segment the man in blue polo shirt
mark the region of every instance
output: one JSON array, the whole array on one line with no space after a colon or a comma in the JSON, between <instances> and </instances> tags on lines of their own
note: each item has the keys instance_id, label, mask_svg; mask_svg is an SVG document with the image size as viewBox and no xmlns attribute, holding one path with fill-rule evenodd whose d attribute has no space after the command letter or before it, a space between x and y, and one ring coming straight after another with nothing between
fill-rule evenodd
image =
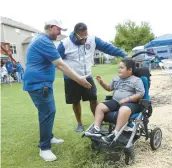
<instances>
[{"instance_id":1,"label":"man in blue polo shirt","mask_svg":"<svg viewBox=\"0 0 172 168\"><path fill-rule=\"evenodd\" d=\"M64 140L59 140L54 137L53 136L52 132L55 114L56 110L53 93L53 84L55 77L55 67L57 67L61 70L67 75L78 83L87 88L91 88L91 84L87 81L85 77L77 75L61 58L53 42L61 32L61 30L66 30L63 29L60 21L55 20L51 20L46 22L44 27L45 33L38 34L31 42L28 47L27 54L27 60L26 67L24 75L23 84L23 89L28 92L30 96L38 111L39 120L40 136L40 141L39 145L40 149L40 156L46 161L53 161L57 159L50 149L51 149L51 143L62 143Z\"/></svg>"}]
</instances>

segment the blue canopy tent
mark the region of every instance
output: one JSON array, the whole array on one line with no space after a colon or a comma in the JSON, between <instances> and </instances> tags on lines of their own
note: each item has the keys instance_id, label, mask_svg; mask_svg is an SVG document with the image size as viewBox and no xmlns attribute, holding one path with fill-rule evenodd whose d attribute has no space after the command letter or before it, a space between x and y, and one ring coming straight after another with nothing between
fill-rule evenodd
<instances>
[{"instance_id":1,"label":"blue canopy tent","mask_svg":"<svg viewBox=\"0 0 172 168\"><path fill-rule=\"evenodd\" d=\"M170 46L171 45L172 47L172 34L167 34L160 36L148 43L144 46L145 50L147 48L157 47L162 46Z\"/></svg>"}]
</instances>

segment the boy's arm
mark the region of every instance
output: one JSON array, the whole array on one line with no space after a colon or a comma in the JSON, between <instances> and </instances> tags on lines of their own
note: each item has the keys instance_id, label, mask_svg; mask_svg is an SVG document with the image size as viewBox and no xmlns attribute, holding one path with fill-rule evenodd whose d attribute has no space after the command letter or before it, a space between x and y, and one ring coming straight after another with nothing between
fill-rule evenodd
<instances>
[{"instance_id":1,"label":"boy's arm","mask_svg":"<svg viewBox=\"0 0 172 168\"><path fill-rule=\"evenodd\" d=\"M143 96L142 95L138 93L139 94L135 94L129 97L129 102L138 102Z\"/></svg>"},{"instance_id":2,"label":"boy's arm","mask_svg":"<svg viewBox=\"0 0 172 168\"><path fill-rule=\"evenodd\" d=\"M99 84L107 91L113 91L114 89L114 80L113 78L110 84L105 83L100 76L97 76L96 78Z\"/></svg>"},{"instance_id":3,"label":"boy's arm","mask_svg":"<svg viewBox=\"0 0 172 168\"><path fill-rule=\"evenodd\" d=\"M112 90L109 84L106 84L106 83L102 81L101 83L100 81L100 85L107 91L112 91Z\"/></svg>"},{"instance_id":4,"label":"boy's arm","mask_svg":"<svg viewBox=\"0 0 172 168\"><path fill-rule=\"evenodd\" d=\"M140 100L142 97L143 99L144 93L145 95L145 90L144 85L141 79L140 78L136 81L135 86L136 84L135 90L136 88L136 94L130 97L134 102L136 102Z\"/></svg>"},{"instance_id":5,"label":"boy's arm","mask_svg":"<svg viewBox=\"0 0 172 168\"><path fill-rule=\"evenodd\" d=\"M121 100L120 103L121 104L129 102L137 102L142 98L140 94L135 94L133 95L128 97Z\"/></svg>"}]
</instances>

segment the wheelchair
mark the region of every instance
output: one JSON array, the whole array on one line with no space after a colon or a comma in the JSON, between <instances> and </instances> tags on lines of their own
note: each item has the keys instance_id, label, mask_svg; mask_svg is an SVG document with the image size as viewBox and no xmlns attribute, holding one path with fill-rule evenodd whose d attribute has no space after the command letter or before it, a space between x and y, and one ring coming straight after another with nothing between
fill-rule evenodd
<instances>
[{"instance_id":1,"label":"wheelchair","mask_svg":"<svg viewBox=\"0 0 172 168\"><path fill-rule=\"evenodd\" d=\"M151 116L153 111L151 103L149 94L150 82L150 78L151 74L147 68L136 68L134 75L141 78L143 82L145 89L145 93L144 98L139 101L139 104L143 107L141 111L137 111L139 112L131 115L128 121L121 129L110 144L106 144L102 139L103 136L107 136L110 135L115 128L118 112L116 111L109 112L105 114L104 120L101 126L105 125L108 129L100 131L102 137L85 136L85 132L82 136L82 137L86 137L90 139L91 141L91 148L94 150L99 152L104 150L105 148L105 151L114 151L118 149L118 148L122 148L124 152L125 156L125 164L128 165L132 164L134 160L135 155L134 150L134 146L137 141L142 137L145 137L145 141L146 140L150 139L150 145L152 149L153 150L157 150L161 145L162 137L162 133L161 128L157 127L153 129L148 129L149 119ZM90 130L94 126L93 122L86 131L86 132ZM112 99L112 96L106 96L105 100L109 100ZM144 52L140 52L132 56L131 58L133 58L140 54ZM152 55L154 54L152 53L148 53ZM156 57L151 57L154 58Z\"/></svg>"}]
</instances>

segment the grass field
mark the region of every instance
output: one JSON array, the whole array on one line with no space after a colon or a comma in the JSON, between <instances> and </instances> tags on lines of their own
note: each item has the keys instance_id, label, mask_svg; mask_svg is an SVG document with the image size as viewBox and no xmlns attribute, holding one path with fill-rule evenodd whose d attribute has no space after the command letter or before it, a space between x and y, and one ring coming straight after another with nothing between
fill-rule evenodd
<instances>
[{"instance_id":1,"label":"grass field","mask_svg":"<svg viewBox=\"0 0 172 168\"><path fill-rule=\"evenodd\" d=\"M37 147L39 139L38 120L37 112L30 98L27 93L22 90L22 84L18 84L16 83L12 84L12 87L8 85L1 85L2 105L2 167L5 168L11 167L12 168L42 168L47 167L51 168L55 167L64 168L99 168L106 167L104 160L102 155L97 155L91 150L90 145L90 140L86 138L81 139L81 134L73 132L76 127L76 121L72 110L71 105L66 105L65 102L63 80L62 74L58 71L54 85L54 92L56 103L56 109L57 109L54 126L54 133L56 137L63 138L65 141L65 143L61 145L53 145L52 150L58 157L57 161L49 163L44 162L39 156L39 148ZM105 81L110 82L112 78L117 70L117 65L98 65L93 68L93 76L99 75L102 76ZM88 102L82 103L83 119L85 127L86 129L94 119L90 111ZM98 97L99 101L103 100L108 93L101 88L100 87L96 81L96 83L98 90ZM115 167L114 165L108 167Z\"/></svg>"}]
</instances>

